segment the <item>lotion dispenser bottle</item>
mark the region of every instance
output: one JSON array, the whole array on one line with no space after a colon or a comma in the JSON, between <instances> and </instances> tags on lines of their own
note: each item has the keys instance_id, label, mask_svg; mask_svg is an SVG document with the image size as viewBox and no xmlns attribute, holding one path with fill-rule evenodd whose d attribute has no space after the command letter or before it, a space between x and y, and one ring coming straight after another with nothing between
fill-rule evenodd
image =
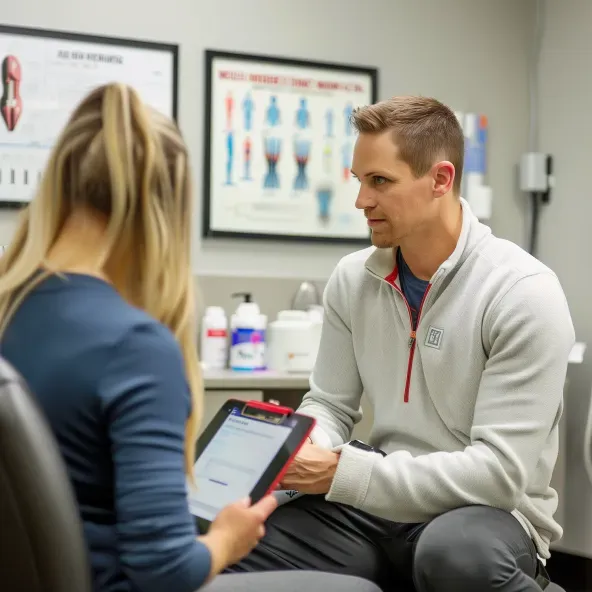
<instances>
[{"instance_id":1,"label":"lotion dispenser bottle","mask_svg":"<svg viewBox=\"0 0 592 592\"><path fill-rule=\"evenodd\" d=\"M233 294L233 297L244 299L238 306L231 318L231 329L230 366L233 371L253 371L265 369L265 337L267 321L267 317L261 313L258 304L252 301L252 295L246 292Z\"/></svg>"}]
</instances>

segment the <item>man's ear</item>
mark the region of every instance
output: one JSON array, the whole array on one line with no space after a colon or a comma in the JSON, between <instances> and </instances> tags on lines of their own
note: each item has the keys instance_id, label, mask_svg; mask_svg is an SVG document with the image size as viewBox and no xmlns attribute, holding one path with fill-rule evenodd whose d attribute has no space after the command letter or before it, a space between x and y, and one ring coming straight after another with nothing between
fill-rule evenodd
<instances>
[{"instance_id":1,"label":"man's ear","mask_svg":"<svg viewBox=\"0 0 592 592\"><path fill-rule=\"evenodd\" d=\"M440 161L432 167L431 175L433 180L433 187L434 197L440 197L450 192L453 187L455 176L455 167L450 161Z\"/></svg>"}]
</instances>

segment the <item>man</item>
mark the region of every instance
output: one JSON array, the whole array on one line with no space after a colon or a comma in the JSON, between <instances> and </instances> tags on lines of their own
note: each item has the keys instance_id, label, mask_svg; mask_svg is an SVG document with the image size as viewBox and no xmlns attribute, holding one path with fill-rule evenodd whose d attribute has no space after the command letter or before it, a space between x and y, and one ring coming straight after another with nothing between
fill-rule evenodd
<instances>
[{"instance_id":1,"label":"man","mask_svg":"<svg viewBox=\"0 0 592 592\"><path fill-rule=\"evenodd\" d=\"M436 100L419 97L397 97L356 111L351 119L358 134L351 171L361 182L356 205L367 217L374 247L345 257L331 276L325 292L325 324L311 387L299 410L317 418L317 428L285 476L283 487L307 494L278 508L267 522L267 535L253 553L233 570L314 569L356 574L378 582L385 590L415 590L419 592L523 592L540 590L545 584L543 563L549 556L549 543L561 537L561 528L553 519L558 497L549 484L558 453L558 423L562 409L562 391L574 332L566 300L555 273L515 245L492 235L459 197L463 159L463 133L453 112ZM375 418L369 446L349 442L364 392L373 406Z\"/></svg>"}]
</instances>

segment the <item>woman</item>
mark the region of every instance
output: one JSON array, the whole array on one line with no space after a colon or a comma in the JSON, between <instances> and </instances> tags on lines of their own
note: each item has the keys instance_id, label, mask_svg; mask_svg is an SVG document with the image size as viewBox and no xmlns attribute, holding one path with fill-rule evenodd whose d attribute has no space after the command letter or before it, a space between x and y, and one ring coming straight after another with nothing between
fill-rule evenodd
<instances>
[{"instance_id":1,"label":"woman","mask_svg":"<svg viewBox=\"0 0 592 592\"><path fill-rule=\"evenodd\" d=\"M143 105L136 93L125 85L113 84L95 90L76 109L52 152L38 194L25 212L11 245L0 260L0 353L22 374L44 410L64 456L80 509L91 559L93 587L96 592L192 592L247 554L264 534L263 524L276 505L271 496L251 506L247 500L224 508L206 535L197 537L186 499L186 474L190 479L202 403L202 386L195 344L196 338L190 248L192 194L187 149L174 123ZM279 587L274 573L216 577L211 591L269 592ZM365 583L328 575L292 574L281 577L281 589L287 592L318 584L371 592Z\"/></svg>"},{"instance_id":2,"label":"woman","mask_svg":"<svg viewBox=\"0 0 592 592\"><path fill-rule=\"evenodd\" d=\"M125 590L194 590L249 551L263 534L263 523L275 506L271 498L250 507L246 501L223 510L207 535L198 538L187 507L185 473L190 474L201 409L202 389L195 345L190 248L192 188L189 177L187 149L174 123L144 106L134 91L120 84L98 88L77 108L54 148L38 194L25 213L14 240L0 262L0 323L2 355L24 376L48 417L66 461L80 507L91 558L95 591L106 592Z\"/></svg>"}]
</instances>

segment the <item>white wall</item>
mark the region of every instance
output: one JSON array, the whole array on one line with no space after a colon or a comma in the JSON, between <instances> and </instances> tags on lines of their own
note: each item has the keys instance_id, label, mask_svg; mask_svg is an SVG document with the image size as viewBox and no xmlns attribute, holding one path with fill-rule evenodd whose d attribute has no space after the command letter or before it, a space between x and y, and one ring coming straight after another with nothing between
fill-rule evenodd
<instances>
[{"instance_id":1,"label":"white wall","mask_svg":"<svg viewBox=\"0 0 592 592\"><path fill-rule=\"evenodd\" d=\"M198 182L198 203L201 195L200 169L202 160L204 48L212 48L369 65L380 68L380 99L393 94L418 93L434 95L459 110L475 110L489 115L491 143L490 166L496 201L492 225L500 234L521 243L523 239L522 204L515 191L514 166L527 141L527 36L532 10L532 0L364 0L218 0L209 3L204 0L105 0L92 6L79 0L2 0L4 23L181 43L180 102L180 122L191 149ZM196 222L195 261L200 274L278 276L326 278L339 258L352 248L316 245L218 241L202 243L198 236L201 225ZM12 233L15 214L0 212L0 245Z\"/></svg>"}]
</instances>

